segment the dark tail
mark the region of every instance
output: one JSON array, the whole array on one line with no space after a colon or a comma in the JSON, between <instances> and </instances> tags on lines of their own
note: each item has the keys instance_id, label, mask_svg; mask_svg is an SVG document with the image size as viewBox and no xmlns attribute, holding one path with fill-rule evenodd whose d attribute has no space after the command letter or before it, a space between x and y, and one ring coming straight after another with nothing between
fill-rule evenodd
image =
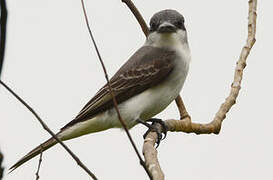
<instances>
[{"instance_id":1,"label":"dark tail","mask_svg":"<svg viewBox=\"0 0 273 180\"><path fill-rule=\"evenodd\" d=\"M50 138L50 139L46 141L37 147L35 148L31 151L18 161L12 166L11 166L9 170L11 171L9 172L11 172L29 160L41 153L41 152L46 150L53 146L57 143L55 139L54 138Z\"/></svg>"}]
</instances>

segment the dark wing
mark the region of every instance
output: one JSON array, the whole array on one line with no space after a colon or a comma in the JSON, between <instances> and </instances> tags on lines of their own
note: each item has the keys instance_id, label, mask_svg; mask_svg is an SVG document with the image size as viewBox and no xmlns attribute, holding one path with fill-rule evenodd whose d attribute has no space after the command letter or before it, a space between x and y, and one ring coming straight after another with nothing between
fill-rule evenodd
<instances>
[{"instance_id":1,"label":"dark wing","mask_svg":"<svg viewBox=\"0 0 273 180\"><path fill-rule=\"evenodd\" d=\"M148 46L144 46L137 51L119 70L115 75L111 78L110 83L118 104L144 91L149 88L154 86L166 78L173 69L174 65L174 60L176 56L174 51L169 50L165 49ZM108 88L107 84L102 87L90 101L86 104L76 117L76 118L66 125L62 129L69 127L77 123L91 118L97 114L113 107L113 103L111 95Z\"/></svg>"}]
</instances>

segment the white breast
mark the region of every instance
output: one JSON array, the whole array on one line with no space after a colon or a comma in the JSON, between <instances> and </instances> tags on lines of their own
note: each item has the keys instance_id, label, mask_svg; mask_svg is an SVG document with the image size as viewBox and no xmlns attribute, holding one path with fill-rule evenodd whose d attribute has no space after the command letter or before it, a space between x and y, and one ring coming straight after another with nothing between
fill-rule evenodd
<instances>
[{"instance_id":1,"label":"white breast","mask_svg":"<svg viewBox=\"0 0 273 180\"><path fill-rule=\"evenodd\" d=\"M175 60L175 67L174 69L166 80L158 85L145 91L138 95L131 98L123 103L119 105L122 115L127 122L128 125L131 126L135 125L135 119L139 118L145 121L151 118L165 109L179 94L182 88L187 75L190 61L191 57L189 48L187 43L181 43L181 37L178 38L176 33L175 35L167 36L160 39L155 39L159 37L153 37L155 42L151 43L146 41L145 45L150 45L158 47L168 46L167 47L176 51L178 56Z\"/></svg>"}]
</instances>

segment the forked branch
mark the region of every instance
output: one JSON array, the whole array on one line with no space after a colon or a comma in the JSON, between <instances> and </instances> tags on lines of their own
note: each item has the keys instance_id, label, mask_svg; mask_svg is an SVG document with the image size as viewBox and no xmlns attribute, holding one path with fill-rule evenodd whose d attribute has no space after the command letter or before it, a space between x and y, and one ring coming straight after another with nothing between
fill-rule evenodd
<instances>
[{"instance_id":1,"label":"forked branch","mask_svg":"<svg viewBox=\"0 0 273 180\"><path fill-rule=\"evenodd\" d=\"M179 97L175 100L179 109L181 120L177 120L171 119L165 121L169 131L184 132L188 133L203 134L211 134L209 133L219 134L223 120L225 119L226 115L231 108L236 102L241 86L241 83L243 75L243 71L246 66L246 61L251 49L256 41L255 37L256 31L256 20L257 16L256 12L257 8L257 0L249 0L248 34L246 45L243 47L238 61L237 61L234 75L234 79L231 85L230 93L223 104L220 107L214 118L211 122L207 124L193 123L185 107L181 97ZM154 146L157 138L157 134L151 131L147 136L144 142L143 149L144 156L146 161L145 162L152 174L154 180L163 180L164 176L157 159L157 152Z\"/></svg>"},{"instance_id":2,"label":"forked branch","mask_svg":"<svg viewBox=\"0 0 273 180\"><path fill-rule=\"evenodd\" d=\"M230 95L227 97L225 101L220 107L214 118L210 123L206 124L193 123L190 118L181 99L177 101L181 108L181 115L182 121L178 120L167 120L165 121L168 127L168 131L180 131L188 133L204 134L208 134L212 133L217 134L220 132L222 123L231 107L235 104L241 88L241 84L243 76L243 71L246 66L246 61L249 54L256 40L255 38L256 30L256 22L257 16L256 12L257 6L257 0L249 0L249 6L248 29L248 35L246 43L242 49L239 59L236 64L234 75L234 79L231 85Z\"/></svg>"}]
</instances>

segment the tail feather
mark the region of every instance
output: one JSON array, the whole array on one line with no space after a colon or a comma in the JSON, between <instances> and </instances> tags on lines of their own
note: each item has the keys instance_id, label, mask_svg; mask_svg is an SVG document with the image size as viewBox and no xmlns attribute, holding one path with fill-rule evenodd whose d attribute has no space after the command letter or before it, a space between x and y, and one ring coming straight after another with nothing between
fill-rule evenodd
<instances>
[{"instance_id":1,"label":"tail feather","mask_svg":"<svg viewBox=\"0 0 273 180\"><path fill-rule=\"evenodd\" d=\"M14 171L17 168L29 160L41 153L41 151L44 151L55 145L57 143L55 139L53 138L51 138L49 139L37 147L35 148L31 151L18 161L12 166L9 168L10 172Z\"/></svg>"}]
</instances>

